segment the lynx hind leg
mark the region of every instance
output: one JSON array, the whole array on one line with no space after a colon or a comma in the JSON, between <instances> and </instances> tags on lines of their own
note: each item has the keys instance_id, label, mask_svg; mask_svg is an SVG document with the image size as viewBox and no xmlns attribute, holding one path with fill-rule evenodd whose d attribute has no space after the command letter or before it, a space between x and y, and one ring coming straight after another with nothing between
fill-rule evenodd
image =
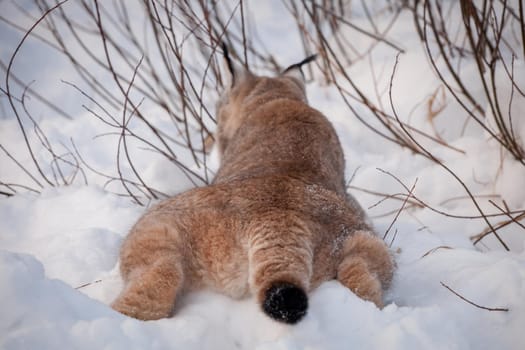
<instances>
[{"instance_id":1,"label":"lynx hind leg","mask_svg":"<svg viewBox=\"0 0 525 350\"><path fill-rule=\"evenodd\" d=\"M182 259L176 241L167 228L158 226L149 228L135 229L130 233L121 250L121 271L125 284L121 293L112 304L112 308L126 315L142 320L152 320L169 317L173 310L177 294L182 288L184 277Z\"/></svg>"},{"instance_id":2,"label":"lynx hind leg","mask_svg":"<svg viewBox=\"0 0 525 350\"><path fill-rule=\"evenodd\" d=\"M273 218L261 224L253 233L253 237L249 250L250 282L252 293L256 295L262 309L268 316L277 321L292 324L299 322L306 314L308 306L308 298L306 293L309 289L309 285L312 272L312 251L307 245L308 239L304 239L309 231L297 220L288 217L281 220ZM286 226L271 223L282 223L287 222Z\"/></svg>"},{"instance_id":3,"label":"lynx hind leg","mask_svg":"<svg viewBox=\"0 0 525 350\"><path fill-rule=\"evenodd\" d=\"M383 291L389 287L392 279L394 268L394 261L385 243L371 232L367 231L359 231L346 239L343 248L343 258L337 269L337 279L348 288L361 298L375 303L377 307L382 308L383 304Z\"/></svg>"}]
</instances>

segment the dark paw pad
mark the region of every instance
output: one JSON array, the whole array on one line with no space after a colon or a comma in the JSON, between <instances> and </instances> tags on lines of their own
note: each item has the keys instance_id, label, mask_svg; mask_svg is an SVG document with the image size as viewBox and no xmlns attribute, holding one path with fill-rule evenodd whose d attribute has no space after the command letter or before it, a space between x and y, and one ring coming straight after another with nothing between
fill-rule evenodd
<instances>
[{"instance_id":1,"label":"dark paw pad","mask_svg":"<svg viewBox=\"0 0 525 350\"><path fill-rule=\"evenodd\" d=\"M284 282L276 282L266 292L264 301L262 307L265 313L275 320L291 324L297 323L307 313L308 301L306 293L300 288L290 283Z\"/></svg>"}]
</instances>

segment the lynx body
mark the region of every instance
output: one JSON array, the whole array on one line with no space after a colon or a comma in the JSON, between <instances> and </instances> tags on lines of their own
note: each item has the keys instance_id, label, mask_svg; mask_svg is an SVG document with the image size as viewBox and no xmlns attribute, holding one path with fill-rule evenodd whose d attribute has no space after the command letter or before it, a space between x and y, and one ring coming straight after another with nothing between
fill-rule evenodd
<instances>
[{"instance_id":1,"label":"lynx body","mask_svg":"<svg viewBox=\"0 0 525 350\"><path fill-rule=\"evenodd\" d=\"M180 295L192 290L209 289L237 298L254 295L267 315L281 322L296 323L306 314L308 303L307 293L324 281L336 279L359 296L382 307L382 291L389 285L394 267L391 257L383 241L375 236L362 209L346 192L344 178L344 157L336 132L325 117L307 104L300 64L292 66L275 78L257 76L245 69L234 66L226 55L232 78L231 88L222 96L217 108L218 123L216 137L222 162L213 184L186 192L164 201L152 208L135 224L122 246L120 255L121 273L125 283L124 289L112 305L114 309L138 319L151 320L170 316Z\"/></svg>"}]
</instances>

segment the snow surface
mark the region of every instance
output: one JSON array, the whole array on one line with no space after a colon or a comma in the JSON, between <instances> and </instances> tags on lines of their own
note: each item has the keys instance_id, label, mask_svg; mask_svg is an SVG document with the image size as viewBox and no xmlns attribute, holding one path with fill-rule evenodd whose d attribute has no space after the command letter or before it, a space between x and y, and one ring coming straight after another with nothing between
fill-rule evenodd
<instances>
[{"instance_id":1,"label":"snow surface","mask_svg":"<svg viewBox=\"0 0 525 350\"><path fill-rule=\"evenodd\" d=\"M88 174L88 186L79 181L67 187L47 188L39 195L22 191L13 197L0 199L0 349L230 349L525 349L525 232L512 225L500 231L512 252L504 252L494 239L488 238L482 246L474 247L468 237L486 228L483 220L462 220L443 216L424 208L413 208L403 211L386 237L395 254L398 266L393 285L386 295L386 307L382 310L358 298L335 281L324 283L311 294L308 315L296 326L278 324L266 317L252 299L237 301L209 292L193 293L180 300L174 318L145 322L137 321L113 311L108 305L117 296L122 284L118 272L118 249L129 228L146 209L112 193L96 175ZM429 145L448 166L457 172L477 195L495 195L491 199L504 198L511 209L525 208L525 169L506 154L476 125L470 124L465 133L456 132L464 120L461 110L448 94L444 93L445 109L431 124L426 116L426 105L420 104L440 87L414 30L411 15L403 13L388 36L404 48L393 84L393 96L398 114L415 126L429 132L435 128L461 153ZM473 213L473 206L458 183L439 166L379 138L350 115L334 88L313 80L307 87L310 103L325 113L336 127L345 151L348 179L355 171L352 186L384 193L406 193L402 186L384 171L392 173L410 187L417 181L414 193L436 208L457 215ZM72 122L46 112L39 116L40 126L57 146L73 137L83 157L107 173L114 172L114 153L116 138L93 138L106 132L105 125L79 109L78 116ZM285 20L275 21L276 2L261 2L258 14L258 33L263 39L286 35L278 40L268 40L270 50L284 63L301 59L294 52L302 52L299 41ZM38 72L27 57L32 49L41 54L37 43L29 43L18 62L18 73L26 67L25 78L29 81L38 76L37 84L58 96L67 96L66 104L79 106L84 102L57 80L69 76L68 70L52 58L41 61L44 73ZM368 59L349 66L348 73L368 96L375 96L374 80L381 86L387 85L395 60L391 49L380 44L372 54L373 66L384 73L374 79ZM144 169L147 178L169 193L177 193L192 186L188 180L150 153L136 151L137 166ZM379 233L386 233L402 201L387 200L373 206L381 198L353 189L354 194L369 212ZM32 166L16 123L2 101L2 112L7 114L0 118L0 140L25 166ZM0 179L26 181L20 170L2 153ZM21 34L2 29L2 59L8 57ZM488 308L505 308L509 311L488 311L471 305L444 287L442 283L472 302ZM525 100L516 94L510 107L523 115ZM349 31L356 47L366 47L367 39ZM516 77L525 77L524 62L515 60ZM511 91L504 81L496 81L505 98ZM498 212L487 200L480 200L480 205L489 212ZM523 119L513 127L525 138L525 124ZM364 27L367 23L357 9L353 20ZM388 96L383 94L377 98L388 106ZM378 25L385 25L388 19L377 16ZM465 74L475 74L465 62Z\"/></svg>"}]
</instances>

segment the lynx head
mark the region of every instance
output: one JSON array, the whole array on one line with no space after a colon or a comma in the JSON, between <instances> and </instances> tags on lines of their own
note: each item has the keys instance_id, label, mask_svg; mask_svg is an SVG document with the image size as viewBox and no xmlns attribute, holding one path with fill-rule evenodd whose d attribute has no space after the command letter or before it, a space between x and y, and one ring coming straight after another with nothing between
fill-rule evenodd
<instances>
[{"instance_id":1,"label":"lynx head","mask_svg":"<svg viewBox=\"0 0 525 350\"><path fill-rule=\"evenodd\" d=\"M221 96L217 104L217 127L216 140L218 144L220 154L223 154L228 144L238 129L254 110L264 104L276 99L291 99L306 102L305 85L304 77L301 66L315 59L316 55L310 56L298 63L291 65L276 77L256 76L245 67L237 64L231 60L227 47L223 43L224 58L227 69L228 82L226 84L226 89Z\"/></svg>"}]
</instances>

